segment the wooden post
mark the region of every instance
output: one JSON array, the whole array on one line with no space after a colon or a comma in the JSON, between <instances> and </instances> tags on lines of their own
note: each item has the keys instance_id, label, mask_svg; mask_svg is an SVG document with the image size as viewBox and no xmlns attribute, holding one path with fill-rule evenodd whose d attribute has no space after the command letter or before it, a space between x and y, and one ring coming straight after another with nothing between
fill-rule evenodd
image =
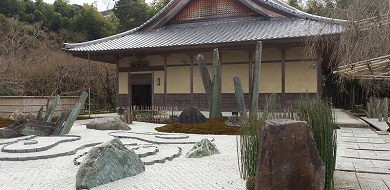
<instances>
[{"instance_id":1,"label":"wooden post","mask_svg":"<svg viewBox=\"0 0 390 190\"><path fill-rule=\"evenodd\" d=\"M190 105L193 106L194 106L193 97L194 86L192 85L194 85L193 76L193 61L194 57L191 53L190 58Z\"/></svg>"},{"instance_id":2,"label":"wooden post","mask_svg":"<svg viewBox=\"0 0 390 190\"><path fill-rule=\"evenodd\" d=\"M284 49L282 49L282 53L281 58L282 58L281 69L281 81L282 85L280 86L282 86L281 93L281 106L283 109L286 103L286 78L285 80L286 73L285 69L286 65L285 61L286 59L286 50Z\"/></svg>"},{"instance_id":3,"label":"wooden post","mask_svg":"<svg viewBox=\"0 0 390 190\"><path fill-rule=\"evenodd\" d=\"M164 93L163 104L164 106L167 105L167 56L164 56Z\"/></svg>"}]
</instances>

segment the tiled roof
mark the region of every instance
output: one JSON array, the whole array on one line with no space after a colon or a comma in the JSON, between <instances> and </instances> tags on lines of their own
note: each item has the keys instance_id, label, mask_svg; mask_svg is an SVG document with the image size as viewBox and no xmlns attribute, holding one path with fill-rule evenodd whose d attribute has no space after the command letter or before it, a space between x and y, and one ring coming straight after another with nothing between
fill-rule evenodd
<instances>
[{"instance_id":1,"label":"tiled roof","mask_svg":"<svg viewBox=\"0 0 390 190\"><path fill-rule=\"evenodd\" d=\"M332 19L313 15L305 13L285 4L279 0L252 0L252 1L292 16L289 18L285 17L266 19L259 17L232 17L223 19L221 18L212 20L194 21L189 23L165 25L154 29L146 30L142 30L142 28L164 16L163 13L175 5L176 2L190 0L171 0L166 7L142 25L133 29L116 35L92 41L72 44L65 44L65 50L71 52L91 52L104 51L127 50L136 50L149 48L179 47L194 45L201 45L221 43L241 42L293 38L306 37L318 35L336 34L344 31L344 25L345 21ZM244 4L248 4L249 0L238 0Z\"/></svg>"},{"instance_id":2,"label":"tiled roof","mask_svg":"<svg viewBox=\"0 0 390 190\"><path fill-rule=\"evenodd\" d=\"M137 49L152 48L171 47L208 44L253 41L279 39L303 37L319 35L333 34L342 32L344 27L337 23L325 22L307 19L295 18L297 19L262 20L258 18L250 17L239 18L220 20L169 25L164 27L147 31L139 31L126 34L109 39L77 44L69 44L64 48L68 51L109 51L114 50Z\"/></svg>"}]
</instances>

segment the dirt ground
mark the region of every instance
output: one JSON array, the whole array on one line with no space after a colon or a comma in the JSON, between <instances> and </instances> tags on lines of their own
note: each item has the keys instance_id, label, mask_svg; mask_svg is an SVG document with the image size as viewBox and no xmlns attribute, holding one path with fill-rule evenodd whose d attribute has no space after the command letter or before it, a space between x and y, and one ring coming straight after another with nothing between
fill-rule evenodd
<instances>
[{"instance_id":1,"label":"dirt ground","mask_svg":"<svg viewBox=\"0 0 390 190\"><path fill-rule=\"evenodd\" d=\"M0 117L0 128L3 128L8 126L12 124L13 122L14 124L14 121L9 119Z\"/></svg>"}]
</instances>

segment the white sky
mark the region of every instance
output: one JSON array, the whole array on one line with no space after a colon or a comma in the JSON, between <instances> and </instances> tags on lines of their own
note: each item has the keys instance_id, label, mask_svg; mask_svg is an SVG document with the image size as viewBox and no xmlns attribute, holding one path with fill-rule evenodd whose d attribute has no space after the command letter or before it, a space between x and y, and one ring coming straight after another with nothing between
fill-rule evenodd
<instances>
[{"instance_id":1,"label":"white sky","mask_svg":"<svg viewBox=\"0 0 390 190\"><path fill-rule=\"evenodd\" d=\"M108 9L112 9L114 5L117 0L69 0L69 3L67 4L76 4L83 5L84 3L91 4L96 3L98 10L99 11L103 11ZM53 4L55 0L42 0L45 2L49 4ZM151 0L145 0L146 3L151 4L149 3L153 1Z\"/></svg>"}]
</instances>

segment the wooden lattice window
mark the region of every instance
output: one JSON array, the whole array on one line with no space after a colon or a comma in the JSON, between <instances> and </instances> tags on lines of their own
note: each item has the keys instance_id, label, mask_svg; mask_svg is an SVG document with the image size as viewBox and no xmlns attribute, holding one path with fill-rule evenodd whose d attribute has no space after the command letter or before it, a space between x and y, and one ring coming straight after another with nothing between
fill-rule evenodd
<instances>
[{"instance_id":1,"label":"wooden lattice window","mask_svg":"<svg viewBox=\"0 0 390 190\"><path fill-rule=\"evenodd\" d=\"M241 3L237 0L193 0L188 3L175 17L171 19L171 22L187 20L191 20L209 18L222 17L240 15L257 15L259 14Z\"/></svg>"}]
</instances>

